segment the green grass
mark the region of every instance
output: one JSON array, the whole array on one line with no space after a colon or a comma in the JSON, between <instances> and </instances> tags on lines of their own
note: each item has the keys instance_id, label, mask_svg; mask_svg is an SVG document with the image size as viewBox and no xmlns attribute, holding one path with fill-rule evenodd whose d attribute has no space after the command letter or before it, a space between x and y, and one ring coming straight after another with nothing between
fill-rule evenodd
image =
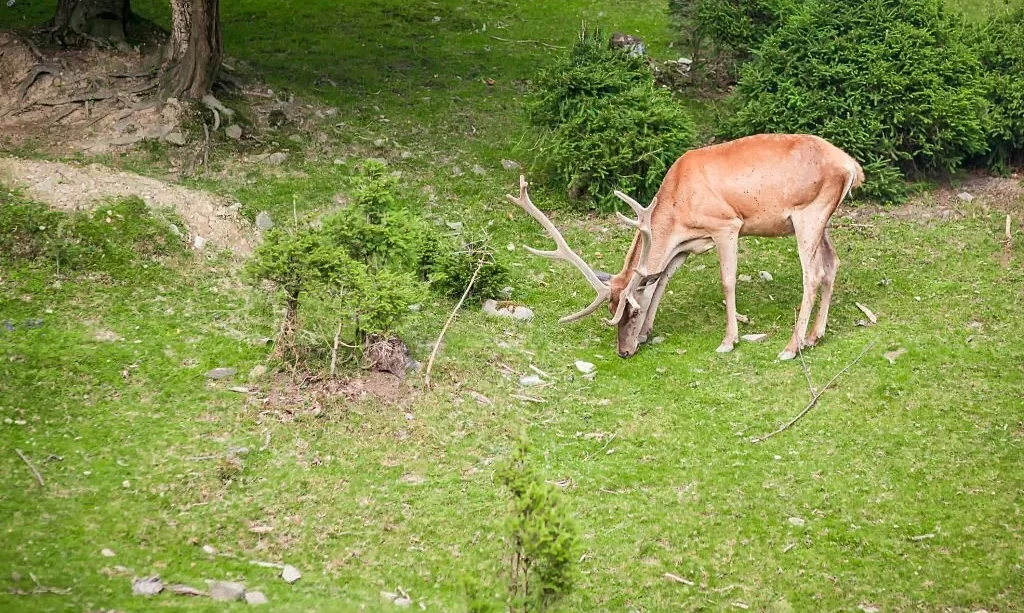
<instances>
[{"instance_id":1,"label":"green grass","mask_svg":"<svg viewBox=\"0 0 1024 613\"><path fill-rule=\"evenodd\" d=\"M202 588L205 579L240 579L267 594L275 611L394 610L378 594L401 586L430 611L465 611L460 579L470 576L500 588L502 493L491 477L521 428L529 432L540 471L550 480L573 479L565 494L585 540L581 583L564 608L574 611L738 610L733 602L761 611L855 611L872 603L884 611L1023 611L1024 347L1018 337L1024 322L1024 253L1019 240L1008 266L1001 262L1003 216L979 204L952 222L881 217L834 221L833 234L842 262L827 342L805 355L817 388L874 342L873 348L823 396L819 406L788 432L757 446L748 441L794 416L809 400L801 364L774 361L788 337L801 288L794 240L744 239L741 254L739 309L753 320L742 332L768 332L765 344L741 344L732 355L714 354L725 328L715 257L696 257L676 276L655 328L666 340L625 361L615 357L613 333L593 318L563 327L556 318L589 302L591 290L570 269L528 257L520 244L546 244L535 224L503 200L517 174L501 170L501 158L522 158L521 85L552 50L490 37L570 44L581 19L645 36L655 54L668 56L671 36L660 2L408 3L388 2L224 3L224 32L228 51L275 87L339 109L325 148L276 172L233 164L231 145L221 145L213 165L228 172L196 183L240 198L249 214L266 209L278 216L329 207L352 166L331 163L343 154L388 155L414 199L429 185L437 196L429 215L488 230L515 272L516 297L538 311L529 325L487 319L471 305L450 329L433 376L440 386L397 405L307 397L292 413L262 404L272 383L246 381L250 368L265 361L276 320L264 296L246 290L230 261L185 256L107 263L55 276L55 262L0 259L0 318L13 326L0 332L0 611L225 610L208 601L165 594L143 603L116 565ZM558 215L569 239L595 261L616 270L630 237L610 219ZM452 303L426 303L402 333L423 361ZM531 362L555 377L554 386L527 392L545 403L518 402L519 384L502 376L502 363L525 375ZM292 587L248 560L283 561L299 567L305 576ZM72 588L71 594L13 595L8 588L32 591L31 573L45 586ZM563 196L537 189L533 199L545 210L566 210ZM210 383L202 373L220 365L239 369L231 382ZM879 313L879 325L858 328L855 300ZM579 358L599 365L595 381L580 380L571 364ZM23 450L47 480L41 488L13 449ZM16 14L39 19L50 7L18 2ZM239 463L203 457L246 446ZM226 388L251 383L264 392L249 398ZM158 158L132 160L139 170L159 173ZM486 176L451 174L474 164L486 167ZM479 406L467 389L493 398L494 407ZM692 587L666 581L666 571L690 579ZM135 5L161 19L156 2ZM901 348L907 351L890 364L882 354ZM124 341L95 340L106 329Z\"/></svg>"}]
</instances>

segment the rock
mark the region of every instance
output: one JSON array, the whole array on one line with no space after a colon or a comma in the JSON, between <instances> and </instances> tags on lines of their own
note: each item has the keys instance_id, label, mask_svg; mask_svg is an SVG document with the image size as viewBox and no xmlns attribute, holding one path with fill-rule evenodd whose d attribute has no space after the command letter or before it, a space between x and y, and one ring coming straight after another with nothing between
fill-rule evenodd
<instances>
[{"instance_id":1,"label":"rock","mask_svg":"<svg viewBox=\"0 0 1024 613\"><path fill-rule=\"evenodd\" d=\"M218 367L209 371L204 375L208 378L214 380L221 380L235 375L238 371L234 368L226 367Z\"/></svg>"},{"instance_id":2,"label":"rock","mask_svg":"<svg viewBox=\"0 0 1024 613\"><path fill-rule=\"evenodd\" d=\"M752 277L750 275L742 274L738 276L738 280L742 282L748 282L752 281Z\"/></svg>"},{"instance_id":3,"label":"rock","mask_svg":"<svg viewBox=\"0 0 1024 613\"><path fill-rule=\"evenodd\" d=\"M267 165L275 166L283 164L288 158L288 153L284 152L274 152L268 156L264 159L264 163Z\"/></svg>"},{"instance_id":4,"label":"rock","mask_svg":"<svg viewBox=\"0 0 1024 613\"><path fill-rule=\"evenodd\" d=\"M771 273L767 271L760 271L759 276L765 281L769 282L773 281L773 277Z\"/></svg>"},{"instance_id":5,"label":"rock","mask_svg":"<svg viewBox=\"0 0 1024 613\"><path fill-rule=\"evenodd\" d=\"M295 567L290 565L285 565L281 572L281 576L286 582L290 584L294 583L299 580L302 576L301 572Z\"/></svg>"},{"instance_id":6,"label":"rock","mask_svg":"<svg viewBox=\"0 0 1024 613\"><path fill-rule=\"evenodd\" d=\"M207 242L205 238L197 234L193 238L193 245L194 249L198 250L202 250L205 246L206 242Z\"/></svg>"},{"instance_id":7,"label":"rock","mask_svg":"<svg viewBox=\"0 0 1024 613\"><path fill-rule=\"evenodd\" d=\"M806 522L805 520L799 517L790 517L788 520L790 524L796 527L801 527L805 526Z\"/></svg>"},{"instance_id":8,"label":"rock","mask_svg":"<svg viewBox=\"0 0 1024 613\"><path fill-rule=\"evenodd\" d=\"M387 139L383 138L379 138L374 140L374 146L378 148L382 148L386 146L387 144Z\"/></svg>"},{"instance_id":9,"label":"rock","mask_svg":"<svg viewBox=\"0 0 1024 613\"><path fill-rule=\"evenodd\" d=\"M412 600L407 596L403 596L395 599L393 602L396 606L403 607L407 607L411 606Z\"/></svg>"},{"instance_id":10,"label":"rock","mask_svg":"<svg viewBox=\"0 0 1024 613\"><path fill-rule=\"evenodd\" d=\"M500 292L500 296L505 300L510 300L514 291L513 287L509 286L504 286Z\"/></svg>"},{"instance_id":11,"label":"rock","mask_svg":"<svg viewBox=\"0 0 1024 613\"><path fill-rule=\"evenodd\" d=\"M332 161L334 165L343 165L345 164L345 160L340 158L336 158Z\"/></svg>"},{"instance_id":12,"label":"rock","mask_svg":"<svg viewBox=\"0 0 1024 613\"><path fill-rule=\"evenodd\" d=\"M268 604L269 602L265 595L259 591L247 591L244 595L245 602L251 605L259 605Z\"/></svg>"},{"instance_id":13,"label":"rock","mask_svg":"<svg viewBox=\"0 0 1024 613\"><path fill-rule=\"evenodd\" d=\"M234 601L241 600L245 592L244 584L228 581L209 581L209 594L212 599L218 601Z\"/></svg>"},{"instance_id":14,"label":"rock","mask_svg":"<svg viewBox=\"0 0 1024 613\"><path fill-rule=\"evenodd\" d=\"M225 132L228 137L238 141L242 135L242 128L236 124L232 124L225 128Z\"/></svg>"},{"instance_id":15,"label":"rock","mask_svg":"<svg viewBox=\"0 0 1024 613\"><path fill-rule=\"evenodd\" d=\"M962 192L956 195L960 200L968 203L973 201L974 196L968 192Z\"/></svg>"},{"instance_id":16,"label":"rock","mask_svg":"<svg viewBox=\"0 0 1024 613\"><path fill-rule=\"evenodd\" d=\"M500 303L492 299L489 299L484 302L483 311L490 316L511 318L518 321L528 321L532 319L534 315L533 311L527 307L513 304L504 301Z\"/></svg>"},{"instance_id":17,"label":"rock","mask_svg":"<svg viewBox=\"0 0 1024 613\"><path fill-rule=\"evenodd\" d=\"M206 554L211 555L216 555L217 551L215 548L209 545L203 545L202 549Z\"/></svg>"},{"instance_id":18,"label":"rock","mask_svg":"<svg viewBox=\"0 0 1024 613\"><path fill-rule=\"evenodd\" d=\"M175 224L172 223L168 225L168 229L173 235L179 237L183 235L179 227Z\"/></svg>"},{"instance_id":19,"label":"rock","mask_svg":"<svg viewBox=\"0 0 1024 613\"><path fill-rule=\"evenodd\" d=\"M255 223L258 229L263 232L268 231L274 227L274 223L269 213L265 211L261 211L255 218Z\"/></svg>"},{"instance_id":20,"label":"rock","mask_svg":"<svg viewBox=\"0 0 1024 613\"><path fill-rule=\"evenodd\" d=\"M888 360L891 365L895 364L896 360L906 352L906 348L900 348L893 351L887 352L884 355L885 359Z\"/></svg>"},{"instance_id":21,"label":"rock","mask_svg":"<svg viewBox=\"0 0 1024 613\"><path fill-rule=\"evenodd\" d=\"M539 375L534 374L532 375L528 375L520 378L520 383L522 386L529 387L539 385L543 383L543 381Z\"/></svg>"},{"instance_id":22,"label":"rock","mask_svg":"<svg viewBox=\"0 0 1024 613\"><path fill-rule=\"evenodd\" d=\"M458 166L453 166L452 171L452 175L456 177L462 176L464 173L460 167Z\"/></svg>"},{"instance_id":23,"label":"rock","mask_svg":"<svg viewBox=\"0 0 1024 613\"><path fill-rule=\"evenodd\" d=\"M610 46L614 48L620 48L627 51L628 55L635 57L643 56L645 53L645 45L643 40L637 37L628 34L618 33L612 33L610 41Z\"/></svg>"},{"instance_id":24,"label":"rock","mask_svg":"<svg viewBox=\"0 0 1024 613\"><path fill-rule=\"evenodd\" d=\"M163 590L163 584L159 576L155 576L133 579L132 586L132 594L138 596L150 596L158 594Z\"/></svg>"},{"instance_id":25,"label":"rock","mask_svg":"<svg viewBox=\"0 0 1024 613\"><path fill-rule=\"evenodd\" d=\"M446 227L452 230L457 232L461 232L463 228L463 222L445 222Z\"/></svg>"},{"instance_id":26,"label":"rock","mask_svg":"<svg viewBox=\"0 0 1024 613\"><path fill-rule=\"evenodd\" d=\"M266 374L267 368L263 365L255 365L249 372L247 378L250 381L256 380L260 378Z\"/></svg>"},{"instance_id":27,"label":"rock","mask_svg":"<svg viewBox=\"0 0 1024 613\"><path fill-rule=\"evenodd\" d=\"M594 372L596 369L596 365L592 363L580 360L576 360L574 363L578 371L584 374L588 374Z\"/></svg>"},{"instance_id":28,"label":"rock","mask_svg":"<svg viewBox=\"0 0 1024 613\"><path fill-rule=\"evenodd\" d=\"M227 390L237 393L244 394L248 394L252 391L250 388L243 386L231 386Z\"/></svg>"},{"instance_id":29,"label":"rock","mask_svg":"<svg viewBox=\"0 0 1024 613\"><path fill-rule=\"evenodd\" d=\"M475 174L480 176L485 175L487 171L482 166L478 165L474 165L471 169L471 171Z\"/></svg>"},{"instance_id":30,"label":"rock","mask_svg":"<svg viewBox=\"0 0 1024 613\"><path fill-rule=\"evenodd\" d=\"M656 336L649 342L653 345L656 345L661 344L666 340L664 336Z\"/></svg>"},{"instance_id":31,"label":"rock","mask_svg":"<svg viewBox=\"0 0 1024 613\"><path fill-rule=\"evenodd\" d=\"M115 557L115 552L110 549L106 548L105 548L101 550L101 555L105 557Z\"/></svg>"},{"instance_id":32,"label":"rock","mask_svg":"<svg viewBox=\"0 0 1024 613\"><path fill-rule=\"evenodd\" d=\"M195 596L206 596L205 592L183 584L175 584L168 586L168 590L176 595Z\"/></svg>"},{"instance_id":33,"label":"rock","mask_svg":"<svg viewBox=\"0 0 1024 613\"><path fill-rule=\"evenodd\" d=\"M692 64L693 62L692 58L680 57L677 61L677 63L688 66Z\"/></svg>"},{"instance_id":34,"label":"rock","mask_svg":"<svg viewBox=\"0 0 1024 613\"><path fill-rule=\"evenodd\" d=\"M754 343L759 343L767 338L767 334L760 333L758 334L748 334L741 336L742 340Z\"/></svg>"},{"instance_id":35,"label":"rock","mask_svg":"<svg viewBox=\"0 0 1024 613\"><path fill-rule=\"evenodd\" d=\"M504 159L501 161L502 167L506 170L512 170L521 168L521 164L512 160Z\"/></svg>"},{"instance_id":36,"label":"rock","mask_svg":"<svg viewBox=\"0 0 1024 613\"><path fill-rule=\"evenodd\" d=\"M184 135L180 132L171 132L165 136L164 140L169 143L178 146L184 146L186 142Z\"/></svg>"}]
</instances>

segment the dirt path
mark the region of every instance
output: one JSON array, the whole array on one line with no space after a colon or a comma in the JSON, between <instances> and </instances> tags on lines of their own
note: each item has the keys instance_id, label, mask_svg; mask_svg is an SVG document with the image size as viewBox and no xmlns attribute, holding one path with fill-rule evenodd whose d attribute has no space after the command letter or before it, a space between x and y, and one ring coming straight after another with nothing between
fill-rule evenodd
<instances>
[{"instance_id":1,"label":"dirt path","mask_svg":"<svg viewBox=\"0 0 1024 613\"><path fill-rule=\"evenodd\" d=\"M206 192L166 183L152 178L112 169L96 164L82 166L56 162L0 157L0 179L22 190L28 197L60 210L91 210L107 199L137 196L154 209L172 208L187 226L187 238L194 247L205 243L231 252L240 258L250 254L257 235L249 223L238 215L236 206L230 201Z\"/></svg>"}]
</instances>

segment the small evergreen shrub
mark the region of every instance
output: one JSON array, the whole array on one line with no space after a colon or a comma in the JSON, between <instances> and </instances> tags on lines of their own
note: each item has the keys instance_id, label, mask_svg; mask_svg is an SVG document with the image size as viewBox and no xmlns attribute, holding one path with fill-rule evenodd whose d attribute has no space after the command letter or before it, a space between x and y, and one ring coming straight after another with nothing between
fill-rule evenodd
<instances>
[{"instance_id":1,"label":"small evergreen shrub","mask_svg":"<svg viewBox=\"0 0 1024 613\"><path fill-rule=\"evenodd\" d=\"M736 114L724 123L722 135L729 138L764 132L812 133L822 136L861 161L868 176L864 194L889 201L898 199L905 188L902 176L915 171L951 171L968 158L987 151L988 106L977 53L965 40L963 19L946 12L942 0L809 0L762 44L755 59L745 65L735 93Z\"/></svg>"},{"instance_id":2,"label":"small evergreen shrub","mask_svg":"<svg viewBox=\"0 0 1024 613\"><path fill-rule=\"evenodd\" d=\"M535 146L538 164L552 183L567 188L571 199L578 200L589 196L591 206L610 203L613 189L621 189L640 199L649 199L657 189L667 168L693 144L695 127L686 110L674 100L668 91L656 86L651 70L643 58L631 57L623 50L610 48L601 33L584 29L573 48L534 78L527 108L530 121L542 131Z\"/></svg>"},{"instance_id":3,"label":"small evergreen shrub","mask_svg":"<svg viewBox=\"0 0 1024 613\"><path fill-rule=\"evenodd\" d=\"M510 493L509 514L506 531L509 550L509 570L508 603L511 611L531 612L548 610L571 591L576 581L579 543L578 531L567 510L556 487L546 482L529 462L529 443L522 437L508 459L498 470L496 476Z\"/></svg>"},{"instance_id":4,"label":"small evergreen shrub","mask_svg":"<svg viewBox=\"0 0 1024 613\"><path fill-rule=\"evenodd\" d=\"M1024 163L1024 5L993 16L975 33L974 38L982 68L981 76L986 97L990 103L990 112L988 126L989 151L986 160L988 167L1001 172L1007 172L1013 166Z\"/></svg>"}]
</instances>

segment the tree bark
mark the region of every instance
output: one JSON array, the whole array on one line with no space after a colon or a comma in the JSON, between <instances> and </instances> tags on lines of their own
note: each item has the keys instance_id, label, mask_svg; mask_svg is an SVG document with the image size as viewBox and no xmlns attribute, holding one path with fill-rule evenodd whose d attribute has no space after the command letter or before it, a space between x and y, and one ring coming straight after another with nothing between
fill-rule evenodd
<instances>
[{"instance_id":1,"label":"tree bark","mask_svg":"<svg viewBox=\"0 0 1024 613\"><path fill-rule=\"evenodd\" d=\"M52 22L54 33L65 39L77 35L92 39L115 41L125 41L128 21L131 15L130 0L58 0L58 6Z\"/></svg>"},{"instance_id":2,"label":"tree bark","mask_svg":"<svg viewBox=\"0 0 1024 613\"><path fill-rule=\"evenodd\" d=\"M160 93L162 98L177 97L181 98L200 99L211 93L223 55L219 19L219 0L171 0L172 14L172 30L164 54L164 71L161 83Z\"/></svg>"}]
</instances>

